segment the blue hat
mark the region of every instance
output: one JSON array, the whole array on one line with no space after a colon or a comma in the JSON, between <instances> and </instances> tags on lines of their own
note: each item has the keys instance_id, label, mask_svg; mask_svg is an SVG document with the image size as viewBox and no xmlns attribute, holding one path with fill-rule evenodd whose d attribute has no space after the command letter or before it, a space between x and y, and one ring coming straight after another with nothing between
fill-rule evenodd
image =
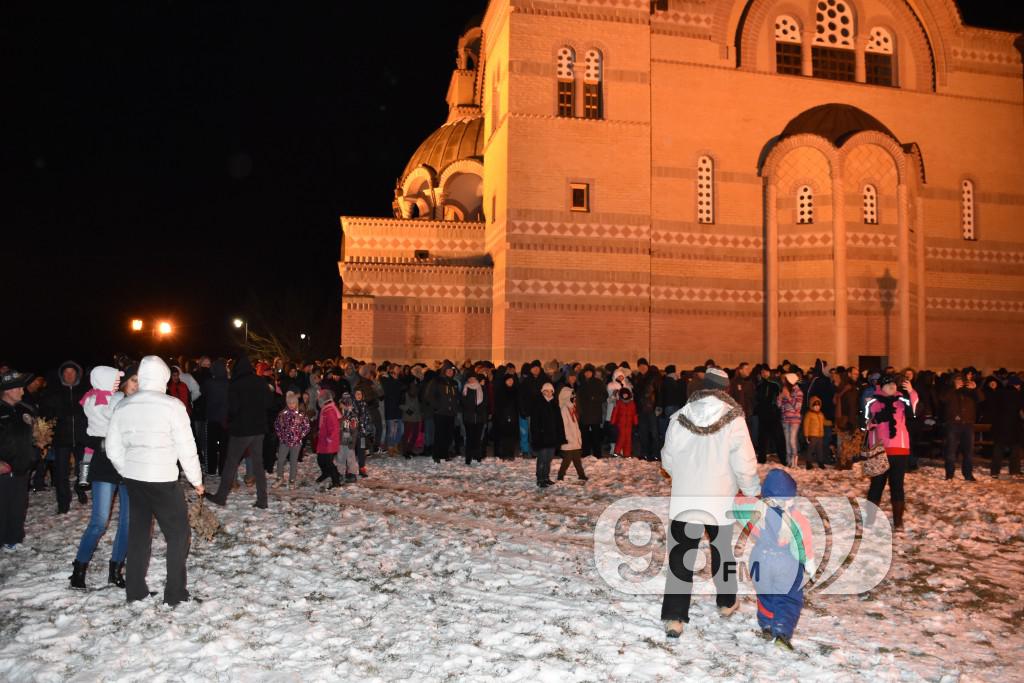
<instances>
[{"instance_id":1,"label":"blue hat","mask_svg":"<svg viewBox=\"0 0 1024 683\"><path fill-rule=\"evenodd\" d=\"M762 496L768 498L774 498L779 499L796 497L797 491L797 486L795 481L786 471L777 468L771 470L766 477L762 489Z\"/></svg>"}]
</instances>

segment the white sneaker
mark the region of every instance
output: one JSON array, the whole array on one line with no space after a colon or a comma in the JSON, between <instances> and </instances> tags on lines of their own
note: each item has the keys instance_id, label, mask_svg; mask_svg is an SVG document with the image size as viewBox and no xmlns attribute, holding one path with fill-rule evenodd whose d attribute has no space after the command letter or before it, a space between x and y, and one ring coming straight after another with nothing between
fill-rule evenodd
<instances>
[{"instance_id":1,"label":"white sneaker","mask_svg":"<svg viewBox=\"0 0 1024 683\"><path fill-rule=\"evenodd\" d=\"M665 632L667 637L671 639L676 639L680 637L686 624L680 620L667 620L665 623Z\"/></svg>"}]
</instances>

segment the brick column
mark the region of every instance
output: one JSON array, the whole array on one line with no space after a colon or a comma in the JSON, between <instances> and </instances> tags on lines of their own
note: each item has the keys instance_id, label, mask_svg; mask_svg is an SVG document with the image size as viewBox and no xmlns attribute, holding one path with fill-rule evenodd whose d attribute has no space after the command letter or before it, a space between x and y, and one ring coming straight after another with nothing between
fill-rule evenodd
<instances>
[{"instance_id":1,"label":"brick column","mask_svg":"<svg viewBox=\"0 0 1024 683\"><path fill-rule=\"evenodd\" d=\"M861 34L855 37L855 81L859 83L866 83L866 63L865 52L868 41L868 35Z\"/></svg>"},{"instance_id":2,"label":"brick column","mask_svg":"<svg viewBox=\"0 0 1024 683\"><path fill-rule=\"evenodd\" d=\"M911 325L910 302L910 274L908 189L905 183L900 183L897 189L898 213L898 306L899 310L898 319L898 337L899 365L909 364L911 360L911 352L910 333Z\"/></svg>"},{"instance_id":3,"label":"brick column","mask_svg":"<svg viewBox=\"0 0 1024 683\"><path fill-rule=\"evenodd\" d=\"M769 365L774 367L779 363L778 333L779 321L778 299L779 285L778 245L777 202L777 189L774 178L768 176L765 180L765 222L766 226L764 247L765 299L765 357Z\"/></svg>"},{"instance_id":4,"label":"brick column","mask_svg":"<svg viewBox=\"0 0 1024 683\"><path fill-rule=\"evenodd\" d=\"M918 303L916 324L917 332L916 367L926 367L926 289L925 234L922 226L926 223L923 218L924 202L921 196L917 196L914 200L916 204L916 223L915 228L917 238L916 242L917 248L916 258L917 278L917 291Z\"/></svg>"},{"instance_id":5,"label":"brick column","mask_svg":"<svg viewBox=\"0 0 1024 683\"><path fill-rule=\"evenodd\" d=\"M837 168L833 168L832 191L833 234L834 308L835 324L834 365L847 365L849 360L848 355L848 326L847 271L847 242L845 212L845 191L842 178Z\"/></svg>"}]
</instances>

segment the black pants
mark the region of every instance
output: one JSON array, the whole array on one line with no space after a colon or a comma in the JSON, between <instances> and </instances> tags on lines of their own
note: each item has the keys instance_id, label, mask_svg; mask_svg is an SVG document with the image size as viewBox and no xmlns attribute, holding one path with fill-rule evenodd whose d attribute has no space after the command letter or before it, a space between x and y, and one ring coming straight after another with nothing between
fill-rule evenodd
<instances>
[{"instance_id":1,"label":"black pants","mask_svg":"<svg viewBox=\"0 0 1024 683\"><path fill-rule=\"evenodd\" d=\"M27 511L28 499L28 488L29 474L22 475L6 475L0 476L0 545L18 544L24 540L25 532L24 528Z\"/></svg>"},{"instance_id":2,"label":"black pants","mask_svg":"<svg viewBox=\"0 0 1024 683\"><path fill-rule=\"evenodd\" d=\"M518 441L518 436L495 436L495 454L498 458L505 459L513 459L515 454L516 445Z\"/></svg>"},{"instance_id":3,"label":"black pants","mask_svg":"<svg viewBox=\"0 0 1024 683\"><path fill-rule=\"evenodd\" d=\"M207 456L208 474L216 474L222 471L227 450L228 436L225 427L219 422L210 421L206 423Z\"/></svg>"},{"instance_id":4,"label":"black pants","mask_svg":"<svg viewBox=\"0 0 1024 683\"><path fill-rule=\"evenodd\" d=\"M59 512L66 512L70 509L71 497L71 488L69 482L69 476L71 475L70 458L74 454L76 462L76 470L81 461L84 451L84 445L75 447L54 447L54 469L53 480Z\"/></svg>"},{"instance_id":5,"label":"black pants","mask_svg":"<svg viewBox=\"0 0 1024 683\"><path fill-rule=\"evenodd\" d=\"M455 420L454 416L434 414L434 459L448 459L451 446L454 436L455 424Z\"/></svg>"},{"instance_id":6,"label":"black pants","mask_svg":"<svg viewBox=\"0 0 1024 683\"><path fill-rule=\"evenodd\" d=\"M147 482L125 479L129 494L129 533L126 569L126 591L128 602L148 597L148 587L146 581L151 554L153 518L155 518L165 539L167 548L166 553L167 577L164 592L164 602L174 605L188 598L186 564L191 538L187 508L181 486L178 482Z\"/></svg>"},{"instance_id":7,"label":"black pants","mask_svg":"<svg viewBox=\"0 0 1024 683\"><path fill-rule=\"evenodd\" d=\"M214 498L219 502L224 503L230 493L232 485L236 478L239 465L243 456L247 455L251 458L253 475L255 479L257 494L257 505L263 506L267 505L267 495L266 472L263 465L263 452L264 434L247 436L232 436L229 441L228 449L225 463L222 469L220 484Z\"/></svg>"},{"instance_id":8,"label":"black pants","mask_svg":"<svg viewBox=\"0 0 1024 683\"><path fill-rule=\"evenodd\" d=\"M481 461L483 458L483 446L482 439L484 426L483 422L474 424L466 423L464 426L466 432L465 459L466 464L470 464L474 460Z\"/></svg>"},{"instance_id":9,"label":"black pants","mask_svg":"<svg viewBox=\"0 0 1024 683\"><path fill-rule=\"evenodd\" d=\"M667 576L661 616L662 620L680 620L688 624L695 560L700 541L706 531L710 541L712 562L711 567L717 594L716 603L718 607L731 607L736 601L738 570L732 547L732 526L719 526L673 521L671 525L671 536L668 541L669 559L669 572Z\"/></svg>"},{"instance_id":10,"label":"black pants","mask_svg":"<svg viewBox=\"0 0 1024 683\"><path fill-rule=\"evenodd\" d=\"M655 459L659 456L658 437L658 430L657 417L654 412L645 412L638 413L639 457L645 459Z\"/></svg>"},{"instance_id":11,"label":"black pants","mask_svg":"<svg viewBox=\"0 0 1024 683\"><path fill-rule=\"evenodd\" d=\"M1022 449L1021 445L1010 442L994 442L991 464L991 475L998 476L1001 470L1004 457L1009 456L1009 474L1014 475L1021 473L1021 453Z\"/></svg>"},{"instance_id":12,"label":"black pants","mask_svg":"<svg viewBox=\"0 0 1024 683\"><path fill-rule=\"evenodd\" d=\"M321 482L329 478L331 479L333 484L338 485L341 478L340 473L334 461L335 457L335 453L317 453L317 462L321 472L321 477L316 481Z\"/></svg>"},{"instance_id":13,"label":"black pants","mask_svg":"<svg viewBox=\"0 0 1024 683\"><path fill-rule=\"evenodd\" d=\"M562 480L570 465L574 466L577 475L579 479L586 479L586 475L581 462L581 450L561 450L562 461L559 468L557 476L558 480Z\"/></svg>"},{"instance_id":14,"label":"black pants","mask_svg":"<svg viewBox=\"0 0 1024 683\"><path fill-rule=\"evenodd\" d=\"M786 442L780 416L770 416L766 419L759 417L758 424L758 437L756 455L759 463L765 463L769 453L775 452L781 460L786 460Z\"/></svg>"},{"instance_id":15,"label":"black pants","mask_svg":"<svg viewBox=\"0 0 1024 683\"><path fill-rule=\"evenodd\" d=\"M602 444L604 433L601 424L581 424L582 447L581 456L585 457L592 454L595 458L602 458Z\"/></svg>"},{"instance_id":16,"label":"black pants","mask_svg":"<svg viewBox=\"0 0 1024 683\"><path fill-rule=\"evenodd\" d=\"M880 503L885 486L889 483L891 502L896 503L905 502L904 478L909 466L909 457L904 455L888 456L890 468L886 473L872 477L867 497L869 501L876 504Z\"/></svg>"}]
</instances>

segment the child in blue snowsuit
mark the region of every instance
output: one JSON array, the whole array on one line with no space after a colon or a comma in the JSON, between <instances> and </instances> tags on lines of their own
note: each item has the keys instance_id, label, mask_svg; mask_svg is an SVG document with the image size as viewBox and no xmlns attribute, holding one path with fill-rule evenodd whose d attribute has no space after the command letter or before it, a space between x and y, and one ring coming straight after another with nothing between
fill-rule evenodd
<instances>
[{"instance_id":1,"label":"child in blue snowsuit","mask_svg":"<svg viewBox=\"0 0 1024 683\"><path fill-rule=\"evenodd\" d=\"M764 635L781 647L792 649L791 640L799 619L803 604L804 570L813 575L814 567L811 531L807 519L792 507L797 493L796 483L788 473L780 469L773 469L766 477L762 489L762 501L744 510L738 505L737 517L750 519L751 538L757 538L751 554L751 573L757 594L758 622Z\"/></svg>"}]
</instances>

